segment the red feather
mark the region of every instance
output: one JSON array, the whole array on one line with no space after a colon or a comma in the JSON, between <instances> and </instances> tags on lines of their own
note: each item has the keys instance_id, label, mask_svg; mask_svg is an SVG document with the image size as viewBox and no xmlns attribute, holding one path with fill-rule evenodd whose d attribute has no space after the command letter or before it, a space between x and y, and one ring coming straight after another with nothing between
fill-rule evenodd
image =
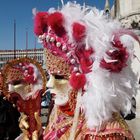
<instances>
[{"instance_id":1,"label":"red feather","mask_svg":"<svg viewBox=\"0 0 140 140\"><path fill-rule=\"evenodd\" d=\"M73 73L71 76L69 81L71 86L73 87L73 89L77 90L84 87L84 86L86 82L86 78L84 74L79 74Z\"/></svg>"},{"instance_id":2,"label":"red feather","mask_svg":"<svg viewBox=\"0 0 140 140\"><path fill-rule=\"evenodd\" d=\"M45 32L47 31L48 24L47 26L48 13L46 12L41 12L37 13L35 17L34 28L34 32L37 36L41 35Z\"/></svg>"},{"instance_id":3,"label":"red feather","mask_svg":"<svg viewBox=\"0 0 140 140\"><path fill-rule=\"evenodd\" d=\"M28 66L28 73L29 75L33 75L34 71L34 68L30 66L29 68Z\"/></svg>"},{"instance_id":4,"label":"red feather","mask_svg":"<svg viewBox=\"0 0 140 140\"><path fill-rule=\"evenodd\" d=\"M93 61L90 56L94 53L94 50L90 48L91 49L85 50L84 46L85 47L84 45L82 48L82 46L76 50L76 55L78 56L81 68L83 73L87 73L91 72L91 68L92 68Z\"/></svg>"},{"instance_id":5,"label":"red feather","mask_svg":"<svg viewBox=\"0 0 140 140\"><path fill-rule=\"evenodd\" d=\"M29 75L25 77L24 80L24 81L28 83L32 83L32 84L36 82L36 78L35 80L33 75Z\"/></svg>"},{"instance_id":6,"label":"red feather","mask_svg":"<svg viewBox=\"0 0 140 140\"><path fill-rule=\"evenodd\" d=\"M65 30L63 26L64 24L64 19L63 15L59 12L55 12L55 13L50 14L48 18L48 25L51 26L51 27L58 36L63 36L61 35L65 34Z\"/></svg>"},{"instance_id":7,"label":"red feather","mask_svg":"<svg viewBox=\"0 0 140 140\"><path fill-rule=\"evenodd\" d=\"M100 64L101 67L106 69L112 72L119 72L126 66L127 66L126 62L127 62L129 55L127 51L126 52L126 48L122 48L119 50L117 50L111 53L108 51L106 54L113 60L117 60L117 62L115 62L107 63L103 58Z\"/></svg>"},{"instance_id":8,"label":"red feather","mask_svg":"<svg viewBox=\"0 0 140 140\"><path fill-rule=\"evenodd\" d=\"M78 41L82 41L82 40L86 35L86 27L83 25L79 23L75 22L76 23L73 23L72 27L73 25L73 36L75 40L75 41L80 42Z\"/></svg>"},{"instance_id":9,"label":"red feather","mask_svg":"<svg viewBox=\"0 0 140 140\"><path fill-rule=\"evenodd\" d=\"M113 51L107 51L106 53L110 58L112 60L118 60L115 62L108 63L103 59L102 58L100 65L101 67L106 69L112 72L120 72L123 68L127 66L127 62L129 55L129 53L128 53L126 48L124 47L119 38L121 35L122 34L117 34L114 38L113 42L112 43L113 47L116 48L118 48L112 52Z\"/></svg>"}]
</instances>

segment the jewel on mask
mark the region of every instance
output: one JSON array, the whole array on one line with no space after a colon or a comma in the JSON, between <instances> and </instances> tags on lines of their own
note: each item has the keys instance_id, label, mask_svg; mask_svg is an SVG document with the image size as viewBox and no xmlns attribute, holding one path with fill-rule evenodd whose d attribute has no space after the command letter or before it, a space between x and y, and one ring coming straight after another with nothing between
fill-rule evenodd
<instances>
[{"instance_id":1,"label":"jewel on mask","mask_svg":"<svg viewBox=\"0 0 140 140\"><path fill-rule=\"evenodd\" d=\"M52 36L50 39L50 42L54 42L55 40L54 36L53 38Z\"/></svg>"},{"instance_id":2,"label":"jewel on mask","mask_svg":"<svg viewBox=\"0 0 140 140\"><path fill-rule=\"evenodd\" d=\"M25 70L25 73L28 73L28 70Z\"/></svg>"},{"instance_id":3,"label":"jewel on mask","mask_svg":"<svg viewBox=\"0 0 140 140\"><path fill-rule=\"evenodd\" d=\"M60 41L59 43L58 41L56 44L57 47L60 47L61 45Z\"/></svg>"},{"instance_id":4,"label":"jewel on mask","mask_svg":"<svg viewBox=\"0 0 140 140\"><path fill-rule=\"evenodd\" d=\"M76 73L76 76L79 76L80 74L81 73Z\"/></svg>"},{"instance_id":5,"label":"jewel on mask","mask_svg":"<svg viewBox=\"0 0 140 140\"><path fill-rule=\"evenodd\" d=\"M70 62L72 64L76 63L75 62L75 59L71 59Z\"/></svg>"},{"instance_id":6,"label":"jewel on mask","mask_svg":"<svg viewBox=\"0 0 140 140\"><path fill-rule=\"evenodd\" d=\"M42 36L42 40L45 39L45 35L46 37L45 32Z\"/></svg>"},{"instance_id":7,"label":"jewel on mask","mask_svg":"<svg viewBox=\"0 0 140 140\"><path fill-rule=\"evenodd\" d=\"M41 35L40 34L38 38L40 39L38 40L41 40L45 39L45 34Z\"/></svg>"},{"instance_id":8,"label":"jewel on mask","mask_svg":"<svg viewBox=\"0 0 140 140\"><path fill-rule=\"evenodd\" d=\"M76 67L74 67L73 71L76 72L78 71L78 68Z\"/></svg>"},{"instance_id":9,"label":"jewel on mask","mask_svg":"<svg viewBox=\"0 0 140 140\"><path fill-rule=\"evenodd\" d=\"M70 57L71 56L71 52L68 52L67 55L67 57Z\"/></svg>"},{"instance_id":10,"label":"jewel on mask","mask_svg":"<svg viewBox=\"0 0 140 140\"><path fill-rule=\"evenodd\" d=\"M50 38L50 36L48 34L46 37L46 41L49 42Z\"/></svg>"},{"instance_id":11,"label":"jewel on mask","mask_svg":"<svg viewBox=\"0 0 140 140\"><path fill-rule=\"evenodd\" d=\"M22 69L25 70L25 66L23 66Z\"/></svg>"},{"instance_id":12,"label":"jewel on mask","mask_svg":"<svg viewBox=\"0 0 140 140\"><path fill-rule=\"evenodd\" d=\"M39 38L41 41L42 39L42 35L39 35L38 39Z\"/></svg>"},{"instance_id":13,"label":"jewel on mask","mask_svg":"<svg viewBox=\"0 0 140 140\"><path fill-rule=\"evenodd\" d=\"M60 74L60 71L57 71L58 74Z\"/></svg>"},{"instance_id":14,"label":"jewel on mask","mask_svg":"<svg viewBox=\"0 0 140 140\"><path fill-rule=\"evenodd\" d=\"M44 41L38 38L38 43L42 44L43 42Z\"/></svg>"},{"instance_id":15,"label":"jewel on mask","mask_svg":"<svg viewBox=\"0 0 140 140\"><path fill-rule=\"evenodd\" d=\"M62 51L66 51L67 49L66 45L65 47L64 45L62 48Z\"/></svg>"}]
</instances>

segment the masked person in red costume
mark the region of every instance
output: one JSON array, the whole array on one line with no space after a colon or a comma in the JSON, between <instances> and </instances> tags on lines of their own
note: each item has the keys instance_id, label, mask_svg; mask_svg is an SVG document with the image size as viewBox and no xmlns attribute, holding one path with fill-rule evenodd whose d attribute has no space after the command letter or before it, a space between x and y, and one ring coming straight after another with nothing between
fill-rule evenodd
<instances>
[{"instance_id":1,"label":"masked person in red costume","mask_svg":"<svg viewBox=\"0 0 140 140\"><path fill-rule=\"evenodd\" d=\"M80 6L79 4L69 2L60 9L55 11L52 7L48 12L38 12L35 16L35 20L34 33L38 36L39 42L43 45L46 57L46 64L49 75L47 86L50 90L54 104L50 117L49 122L44 132L44 140L134 140L134 138L126 123L118 112L122 111L127 114L131 107L131 99L137 88L136 78L130 66L133 55L133 40L137 40L137 37L130 32L123 29L117 21L108 20L103 16L103 12L89 7Z\"/></svg>"},{"instance_id":2,"label":"masked person in red costume","mask_svg":"<svg viewBox=\"0 0 140 140\"><path fill-rule=\"evenodd\" d=\"M19 120L19 126L23 132L20 136L15 139L18 140L37 140L41 138L42 128L40 117L41 107L41 98L43 91L44 87L46 86L45 79L45 73L44 73L42 68L38 62L34 60L27 58L21 58L19 59L15 59L8 62L5 66L3 70L5 72L4 77L5 85L4 83L5 91L8 93L4 95L13 103L17 106L18 110L21 114L21 116Z\"/></svg>"}]
</instances>

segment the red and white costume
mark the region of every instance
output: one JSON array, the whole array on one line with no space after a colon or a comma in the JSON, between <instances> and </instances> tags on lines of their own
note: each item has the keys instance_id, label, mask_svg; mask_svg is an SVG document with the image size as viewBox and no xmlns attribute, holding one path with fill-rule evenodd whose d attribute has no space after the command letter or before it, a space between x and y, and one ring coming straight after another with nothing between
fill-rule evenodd
<instances>
[{"instance_id":1,"label":"red and white costume","mask_svg":"<svg viewBox=\"0 0 140 140\"><path fill-rule=\"evenodd\" d=\"M137 86L136 82L136 78L130 66L131 62L133 59L133 40L137 40L137 37L130 32L123 29L117 21L109 20L104 17L102 12L90 7L80 6L79 4L69 3L64 5L61 10L50 9L49 12L38 12L35 16L35 22L34 31L38 38L40 43L44 46L46 57L46 63L48 72L50 75L50 79L48 82L48 87L53 95L53 97L55 104L51 114L49 123L44 133L44 140L119 140L134 140L133 135L125 122L119 114L121 110L127 114L131 107L131 102L130 102L132 95L136 93Z\"/></svg>"}]
</instances>

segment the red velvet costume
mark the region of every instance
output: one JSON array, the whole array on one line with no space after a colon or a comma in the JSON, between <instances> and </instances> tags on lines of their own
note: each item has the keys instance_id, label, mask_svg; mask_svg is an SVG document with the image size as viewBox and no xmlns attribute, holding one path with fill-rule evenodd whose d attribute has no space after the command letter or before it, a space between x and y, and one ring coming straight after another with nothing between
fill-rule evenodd
<instances>
[{"instance_id":1,"label":"red velvet costume","mask_svg":"<svg viewBox=\"0 0 140 140\"><path fill-rule=\"evenodd\" d=\"M15 103L17 107L19 112L22 112L28 116L28 119L27 120L29 124L29 130L28 128L29 136L30 137L31 137L33 132L38 129L37 126L37 122L35 118L34 113L37 112L40 114L41 108L41 99L42 91L40 90L41 91L36 91L35 95L33 97L31 96L24 100L22 98L18 93L11 93L10 100L14 103Z\"/></svg>"}]
</instances>

